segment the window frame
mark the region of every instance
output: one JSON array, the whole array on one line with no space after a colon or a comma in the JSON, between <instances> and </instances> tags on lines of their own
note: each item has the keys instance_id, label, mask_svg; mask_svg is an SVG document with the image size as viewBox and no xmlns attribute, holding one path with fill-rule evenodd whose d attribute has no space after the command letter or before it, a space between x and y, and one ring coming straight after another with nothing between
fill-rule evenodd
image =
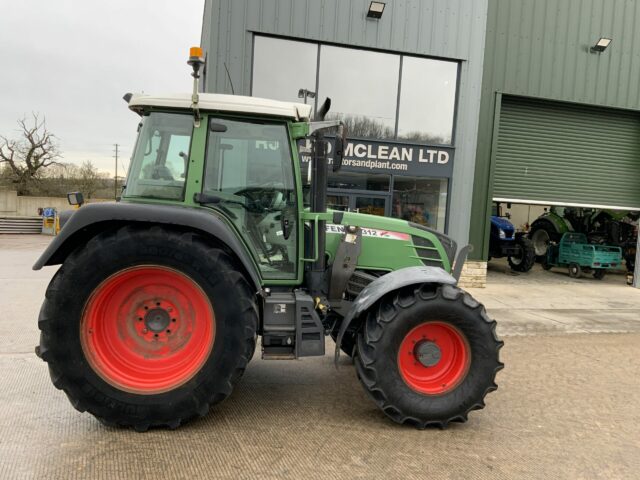
<instances>
[{"instance_id":1,"label":"window frame","mask_svg":"<svg viewBox=\"0 0 640 480\"><path fill-rule=\"evenodd\" d=\"M209 127L211 120L218 119L250 123L258 121L267 124L282 125L285 130L290 157L293 186L292 190L295 194L296 238L295 244L296 256L294 263L294 271L289 278L267 276L262 268L259 259L255 257L255 253L235 224L226 214L223 210L214 205L202 206L213 210L219 215L235 230L238 237L246 246L247 251L252 257L254 263L262 279L273 285L299 285L302 280L302 276L304 272L301 252L304 252L304 233L299 214L304 210L302 184L296 180L300 177L300 168L296 142L292 139L288 120L281 118L264 116L242 115L215 111L207 113L205 127L205 141L202 165L202 172L199 185L201 193L205 191L205 186L207 167L207 163L211 137Z\"/></svg>"},{"instance_id":2,"label":"window frame","mask_svg":"<svg viewBox=\"0 0 640 480\"><path fill-rule=\"evenodd\" d=\"M320 65L323 45L354 50L361 50L395 55L399 57L398 80L396 90L394 133L393 138L385 138L384 142L408 145L422 145L451 147L455 148L460 91L461 68L463 59L451 58L446 58L435 56L401 52L400 51L365 47L343 44L335 42L320 42L307 39L276 35L255 31L251 31L252 36L250 95L254 95L255 42L258 37L274 38L287 41L298 42L317 45L316 77L315 88L316 96L313 103L313 111L315 112L322 101L318 96L320 72ZM433 60L457 64L455 79L455 90L451 131L451 143L444 144L417 142L398 138L398 132L400 109L400 100L402 80L403 61L405 57ZM371 140L371 138L353 137L348 138L355 140Z\"/></svg>"},{"instance_id":3,"label":"window frame","mask_svg":"<svg viewBox=\"0 0 640 480\"><path fill-rule=\"evenodd\" d=\"M191 156L193 145L193 140L195 129L192 120L193 116L189 113L176 110L166 109L158 110L152 109L144 111L141 119L142 125L138 130L138 134L134 146L132 158L127 173L125 188L122 197L129 199L151 199L155 201L178 202L184 203L185 201L188 182ZM143 159L137 165L133 160L136 154L144 126L144 122L154 113L165 114L187 117L191 120L191 132L189 136L189 146L187 154L187 160L184 175L184 180L182 188L182 192L180 198L170 198L147 195L133 195L127 190L135 173L139 178L142 169Z\"/></svg>"}]
</instances>

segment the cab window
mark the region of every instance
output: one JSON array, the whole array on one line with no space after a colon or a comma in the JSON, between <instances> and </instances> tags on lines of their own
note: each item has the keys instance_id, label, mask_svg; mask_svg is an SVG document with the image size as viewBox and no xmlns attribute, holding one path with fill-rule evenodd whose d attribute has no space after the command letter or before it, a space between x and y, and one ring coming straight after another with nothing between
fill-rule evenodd
<instances>
[{"instance_id":1,"label":"cab window","mask_svg":"<svg viewBox=\"0 0 640 480\"><path fill-rule=\"evenodd\" d=\"M144 117L135 150L125 192L125 196L142 197L175 200L183 200L188 161L193 125L193 119L191 115L152 112Z\"/></svg>"}]
</instances>

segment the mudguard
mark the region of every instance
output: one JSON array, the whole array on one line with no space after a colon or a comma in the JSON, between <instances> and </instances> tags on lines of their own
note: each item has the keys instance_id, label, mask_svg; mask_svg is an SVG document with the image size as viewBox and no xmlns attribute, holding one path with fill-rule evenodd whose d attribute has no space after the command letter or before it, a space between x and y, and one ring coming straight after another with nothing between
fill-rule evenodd
<instances>
[{"instance_id":1,"label":"mudguard","mask_svg":"<svg viewBox=\"0 0 640 480\"><path fill-rule=\"evenodd\" d=\"M555 229L556 229L557 233L561 235L566 232L573 231L573 228L569 221L566 219L553 212L545 212L535 220L531 225L532 229L537 222L542 221L547 221L552 224Z\"/></svg>"},{"instance_id":2,"label":"mudguard","mask_svg":"<svg viewBox=\"0 0 640 480\"><path fill-rule=\"evenodd\" d=\"M65 259L77 246L87 242L91 237L112 226L121 224L134 223L151 226L160 225L176 226L183 229L198 230L206 236L212 236L224 244L238 257L257 291L261 288L260 276L251 262L249 253L229 226L209 210L166 205L140 204L120 202L121 203L99 203L86 205L76 211L66 220L62 229L49 245L33 266L36 271L47 265L61 264Z\"/></svg>"},{"instance_id":3,"label":"mudguard","mask_svg":"<svg viewBox=\"0 0 640 480\"><path fill-rule=\"evenodd\" d=\"M389 292L393 291L406 286L425 283L454 285L458 282L454 277L439 267L418 266L403 268L389 273L373 281L362 290L355 299L350 309L343 320L336 341L336 345L334 361L337 367L340 351L340 346L344 335L351 322L358 317L384 295Z\"/></svg>"}]
</instances>

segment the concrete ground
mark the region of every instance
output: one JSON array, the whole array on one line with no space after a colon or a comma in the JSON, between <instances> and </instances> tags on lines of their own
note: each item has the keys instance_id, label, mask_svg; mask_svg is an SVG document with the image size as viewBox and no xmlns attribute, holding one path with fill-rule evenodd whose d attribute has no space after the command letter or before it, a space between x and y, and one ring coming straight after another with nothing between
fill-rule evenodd
<instances>
[{"instance_id":1,"label":"concrete ground","mask_svg":"<svg viewBox=\"0 0 640 480\"><path fill-rule=\"evenodd\" d=\"M490 315L498 319L505 346L501 355L506 367L498 376L499 391L488 395L486 409L471 414L469 422L443 430L418 431L393 424L377 410L358 383L353 367L344 357L337 373L329 356L285 362L253 360L235 393L204 418L174 431L153 430L144 434L104 427L91 416L74 411L63 394L52 387L45 364L32 353L38 338L36 320L43 293L55 268L34 272L29 268L49 239L38 236L0 236L0 406L0 478L88 478L93 479L140 478L403 478L546 478L638 478L640 474L640 410L636 406L640 393L640 291L627 287L621 275L600 282L587 278L575 281L564 274L535 271L528 275L513 276L499 263L490 265L489 287L472 293L487 305Z\"/></svg>"}]
</instances>

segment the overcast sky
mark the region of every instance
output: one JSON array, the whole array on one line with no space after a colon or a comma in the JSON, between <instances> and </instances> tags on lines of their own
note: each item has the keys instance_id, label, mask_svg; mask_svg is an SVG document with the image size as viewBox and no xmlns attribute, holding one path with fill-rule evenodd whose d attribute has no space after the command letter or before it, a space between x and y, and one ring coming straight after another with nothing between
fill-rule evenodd
<instances>
[{"instance_id":1,"label":"overcast sky","mask_svg":"<svg viewBox=\"0 0 640 480\"><path fill-rule=\"evenodd\" d=\"M79 163L90 159L101 171L114 172L113 143L119 143L122 155L121 168L128 165L139 116L128 110L122 97L125 92L190 92L192 85L190 70L186 63L189 47L200 44L204 0L24 0L16 1L0 0L0 134L11 137L16 136L16 120L35 111L46 117L47 126L58 138L65 162Z\"/></svg>"}]
</instances>

